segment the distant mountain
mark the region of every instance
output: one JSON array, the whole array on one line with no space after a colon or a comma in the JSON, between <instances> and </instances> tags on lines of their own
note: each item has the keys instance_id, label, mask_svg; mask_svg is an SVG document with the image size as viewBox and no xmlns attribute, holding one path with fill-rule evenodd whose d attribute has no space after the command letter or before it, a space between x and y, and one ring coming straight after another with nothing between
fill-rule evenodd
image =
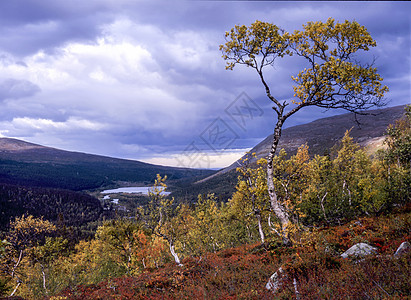
<instances>
[{"instance_id":1,"label":"distant mountain","mask_svg":"<svg viewBox=\"0 0 411 300\"><path fill-rule=\"evenodd\" d=\"M312 154L324 154L342 138L347 130L351 129L350 134L354 141L364 146L374 141L381 140L384 136L388 125L401 118L404 113L405 106L398 106L382 109L370 110L367 115L358 115L356 116L352 113L348 113L330 117L322 118L306 124L291 127L284 130L279 145L279 149L284 148L287 153L295 153L300 145L307 143ZM259 158L268 155L273 138L273 133L265 139L250 151L256 153Z\"/></svg>"},{"instance_id":2,"label":"distant mountain","mask_svg":"<svg viewBox=\"0 0 411 300\"><path fill-rule=\"evenodd\" d=\"M289 154L294 154L301 145L307 143L309 147L309 151L311 155L318 154L322 155L328 152L344 135L346 130L351 130L350 135L356 142L363 146L371 145L378 148L382 143L387 126L403 116L405 105L368 111L369 115L355 115L350 113L319 119L310 123L287 128L283 130L277 153L283 148ZM240 159L232 164L228 167L221 170L214 174L199 181L195 184L179 191L178 196L182 195L189 199L195 199L197 191L201 193L207 189L211 193L215 192L218 196L222 195L225 197L234 191L234 187L237 176L235 169L239 164ZM250 153L256 153L258 158L265 157L268 155L273 138L272 134L250 150ZM257 160L252 158L252 162Z\"/></svg>"},{"instance_id":3,"label":"distant mountain","mask_svg":"<svg viewBox=\"0 0 411 300\"><path fill-rule=\"evenodd\" d=\"M46 147L34 144L19 140L15 139L7 138L0 138L0 151L5 152L19 151L23 151L31 149L43 149L48 147Z\"/></svg>"},{"instance_id":4,"label":"distant mountain","mask_svg":"<svg viewBox=\"0 0 411 300\"><path fill-rule=\"evenodd\" d=\"M130 183L139 184L152 184L157 174L166 175L170 181L185 179L195 180L215 173L215 171L183 168L168 167L150 164L132 160L119 159L76 152L66 151L34 144L12 138L0 138L0 183L16 184L28 186L50 187L68 189L77 191L82 190L87 190L111 186L122 185Z\"/></svg>"}]
</instances>

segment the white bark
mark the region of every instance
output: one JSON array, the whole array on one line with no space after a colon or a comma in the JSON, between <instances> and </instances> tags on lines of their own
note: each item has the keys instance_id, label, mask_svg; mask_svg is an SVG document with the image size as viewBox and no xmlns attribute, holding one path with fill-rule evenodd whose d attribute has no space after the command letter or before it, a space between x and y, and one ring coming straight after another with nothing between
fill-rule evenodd
<instances>
[{"instance_id":1,"label":"white bark","mask_svg":"<svg viewBox=\"0 0 411 300\"><path fill-rule=\"evenodd\" d=\"M277 234L278 236L282 236L281 235L272 224L271 221L271 214L270 212L268 219L268 225L270 229L271 230Z\"/></svg>"},{"instance_id":2,"label":"white bark","mask_svg":"<svg viewBox=\"0 0 411 300\"><path fill-rule=\"evenodd\" d=\"M15 276L15 272L20 263L22 259L23 254L23 250L20 250L18 261L14 264L11 274L11 277L14 277Z\"/></svg>"},{"instance_id":3,"label":"white bark","mask_svg":"<svg viewBox=\"0 0 411 300\"><path fill-rule=\"evenodd\" d=\"M278 143L281 136L281 128L283 124L281 118L277 123L274 134L273 142L268 156L267 171L267 180L268 192L270 200L271 207L273 211L279 220L281 224L281 228L282 230L281 235L284 244L290 244L290 240L288 236L288 232L287 228L290 222L289 216L282 204L278 201L277 197L277 193L275 192L274 179L274 175L273 162L275 155Z\"/></svg>"},{"instance_id":4,"label":"white bark","mask_svg":"<svg viewBox=\"0 0 411 300\"><path fill-rule=\"evenodd\" d=\"M263 231L261 219L261 215L259 214L257 214L257 217L259 230L260 238L263 245L265 241L265 236Z\"/></svg>"},{"instance_id":5,"label":"white bark","mask_svg":"<svg viewBox=\"0 0 411 300\"><path fill-rule=\"evenodd\" d=\"M16 276L16 270L21 262L23 255L23 250L20 250L19 257L17 261L14 265L12 270L11 275L12 278L16 277L17 279L17 284L16 286L10 295L11 298L14 295L21 284L22 283L20 279Z\"/></svg>"},{"instance_id":6,"label":"white bark","mask_svg":"<svg viewBox=\"0 0 411 300\"><path fill-rule=\"evenodd\" d=\"M293 281L294 288L296 297L297 300L301 299L300 298L300 294L298 290L298 284L296 278L294 278Z\"/></svg>"},{"instance_id":7,"label":"white bark","mask_svg":"<svg viewBox=\"0 0 411 300\"><path fill-rule=\"evenodd\" d=\"M21 284L21 282L19 281L16 286L12 293L11 292L10 297L13 297L16 292L18 288Z\"/></svg>"},{"instance_id":8,"label":"white bark","mask_svg":"<svg viewBox=\"0 0 411 300\"><path fill-rule=\"evenodd\" d=\"M42 275L43 281L43 287L46 295L47 293L48 295L48 291L46 285L46 275L44 271L44 266L41 264L40 263Z\"/></svg>"},{"instance_id":9,"label":"white bark","mask_svg":"<svg viewBox=\"0 0 411 300\"><path fill-rule=\"evenodd\" d=\"M170 250L172 255L173 256L175 261L178 266L182 266L182 265L179 258L177 253L175 251L174 245L172 241L169 241L170 246Z\"/></svg>"},{"instance_id":10,"label":"white bark","mask_svg":"<svg viewBox=\"0 0 411 300\"><path fill-rule=\"evenodd\" d=\"M126 253L127 251L128 253L127 257L128 255L127 268L127 274L130 274L130 271L132 259L132 250L131 241L129 241L128 245L128 249L126 249Z\"/></svg>"},{"instance_id":11,"label":"white bark","mask_svg":"<svg viewBox=\"0 0 411 300\"><path fill-rule=\"evenodd\" d=\"M320 201L321 206L325 220L327 223L328 221L328 220L326 216L324 205L324 203L323 205L325 199L328 194L328 192L326 192ZM319 196L318 197L319 199Z\"/></svg>"}]
</instances>

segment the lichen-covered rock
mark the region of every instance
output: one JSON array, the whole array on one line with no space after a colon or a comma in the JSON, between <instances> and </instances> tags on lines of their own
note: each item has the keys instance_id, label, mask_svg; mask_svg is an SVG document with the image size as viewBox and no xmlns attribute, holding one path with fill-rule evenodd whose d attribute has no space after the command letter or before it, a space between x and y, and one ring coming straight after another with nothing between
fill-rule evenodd
<instances>
[{"instance_id":1,"label":"lichen-covered rock","mask_svg":"<svg viewBox=\"0 0 411 300\"><path fill-rule=\"evenodd\" d=\"M349 249L342 254L341 253L341 257L345 258L352 257L357 257L357 258L366 256L371 254L375 254L377 250L377 248L371 246L365 243L358 243L349 248Z\"/></svg>"},{"instance_id":2,"label":"lichen-covered rock","mask_svg":"<svg viewBox=\"0 0 411 300\"><path fill-rule=\"evenodd\" d=\"M398 248L395 253L394 256L394 257L398 258L407 253L411 250L411 244L408 242L403 242Z\"/></svg>"},{"instance_id":3,"label":"lichen-covered rock","mask_svg":"<svg viewBox=\"0 0 411 300\"><path fill-rule=\"evenodd\" d=\"M287 276L281 266L270 278L267 284L266 285L266 289L272 292L272 293L276 293L278 290L282 288L283 280L284 280L288 277ZM293 283L295 294L295 298L298 300L300 299L300 294L298 290L298 283L296 278L293 279Z\"/></svg>"},{"instance_id":4,"label":"lichen-covered rock","mask_svg":"<svg viewBox=\"0 0 411 300\"><path fill-rule=\"evenodd\" d=\"M282 282L282 278L280 274L281 274L284 272L281 266L270 278L267 284L266 285L266 289L272 291L274 294L281 286Z\"/></svg>"}]
</instances>

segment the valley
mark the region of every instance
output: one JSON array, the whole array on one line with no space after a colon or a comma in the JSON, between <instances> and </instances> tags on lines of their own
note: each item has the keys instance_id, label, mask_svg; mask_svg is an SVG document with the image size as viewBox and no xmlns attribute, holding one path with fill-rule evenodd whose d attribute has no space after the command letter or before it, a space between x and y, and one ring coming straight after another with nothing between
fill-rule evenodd
<instances>
[{"instance_id":1,"label":"valley","mask_svg":"<svg viewBox=\"0 0 411 300\"><path fill-rule=\"evenodd\" d=\"M225 168L218 171L168 167L149 164L141 162L67 151L42 146L14 139L0 138L0 184L11 186L25 186L23 187L62 189L86 192L97 198L102 199L100 192L108 189L123 188L127 189L133 186L138 186L145 190L152 185L157 173L167 177L168 193L179 202L196 203L199 194L205 196L212 193L220 201L226 202L234 193L238 175L235 169L240 165L238 161ZM372 152L380 148L387 126L403 114L404 106L399 106L370 111L368 115L358 116L357 123L353 115L349 113L321 119L307 124L291 127L284 130L280 146L290 155L295 154L298 147L305 142L309 147L310 155L329 153L337 141L341 139L347 129L354 140ZM131 213L138 205L147 203L147 196L143 195L123 195L121 202L122 211ZM260 143L252 148L251 153L255 152L258 158L263 157L267 154L272 136L268 136ZM251 159L252 163L256 161L255 157ZM116 210L115 204L110 208ZM36 213L29 209L28 213Z\"/></svg>"},{"instance_id":2,"label":"valley","mask_svg":"<svg viewBox=\"0 0 411 300\"><path fill-rule=\"evenodd\" d=\"M287 128L284 132L281 150L275 160L276 175L275 184L279 198L288 201L288 210L298 227L291 231L292 245L284 244L278 236L267 195L264 160L256 161L265 156L270 136L254 147L255 158L245 155L243 159L220 171L173 168L54 149L10 139L1 139L0 164L2 172L0 178L0 253L1 261L0 292L4 294L20 286L15 269L25 276L19 294L30 299L51 294L59 299L92 299L117 297L140 298L185 298L199 295L196 290L199 285L206 294L226 298L242 295L247 299L270 298L275 291L277 297L291 298L296 293L292 287L298 285L298 292L311 297L359 297L365 289L368 295L382 295L374 289L376 281L388 295L400 297L407 294L407 277L402 275L400 267L409 268L410 251L406 250L400 258L392 258L402 244L410 240L409 227L411 184L409 170L403 167L409 165L410 107L404 117L404 106L371 112L375 115L362 117L361 127L353 127L352 115L348 114L318 120L308 124ZM340 258L353 245L367 245L374 253L361 260L359 267L353 268L354 258ZM299 278L292 283L284 279L283 288L271 291L276 272L284 272L291 278ZM149 198L146 193L155 186L168 189ZM345 281L348 271L355 280L340 288L334 282ZM336 125L326 134L320 130L328 124ZM395 276L396 280L380 276L382 272ZM316 290L320 283L326 290ZM242 167L239 173L235 165Z\"/></svg>"}]
</instances>

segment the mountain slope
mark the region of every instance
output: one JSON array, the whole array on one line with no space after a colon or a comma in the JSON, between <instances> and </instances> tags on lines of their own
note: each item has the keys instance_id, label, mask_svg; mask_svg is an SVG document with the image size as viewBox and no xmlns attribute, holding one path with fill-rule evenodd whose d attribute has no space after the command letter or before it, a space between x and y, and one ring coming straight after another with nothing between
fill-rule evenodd
<instances>
[{"instance_id":1,"label":"mountain slope","mask_svg":"<svg viewBox=\"0 0 411 300\"><path fill-rule=\"evenodd\" d=\"M288 154L294 154L301 145L307 143L311 155L317 154L322 155L328 152L344 135L346 130L350 130L350 135L354 140L362 146L372 145L376 146L382 143L387 126L403 116L404 112L404 105L382 109L370 110L368 115L357 115L357 117L352 113L348 113L330 117L322 118L306 124L290 127L283 130L277 151L277 154L283 148ZM250 150L250 153L256 153L257 159L268 156L273 138L273 133ZM234 169L239 165L240 159L232 164L228 167L202 180L202 182ZM250 161L256 161L255 158Z\"/></svg>"},{"instance_id":2,"label":"mountain slope","mask_svg":"<svg viewBox=\"0 0 411 300\"><path fill-rule=\"evenodd\" d=\"M215 171L167 167L149 164L137 161L113 158L76 152L65 151L8 138L0 138L0 183L4 183L69 189L74 190L83 190L109 186L112 186L119 182L126 182L140 184L150 184L154 181L156 174L167 175L170 180L178 180L184 178L197 178L211 175Z\"/></svg>"},{"instance_id":3,"label":"mountain slope","mask_svg":"<svg viewBox=\"0 0 411 300\"><path fill-rule=\"evenodd\" d=\"M403 116L405 105L369 111L369 115L357 116L357 124L354 114L348 113L316 120L310 123L287 128L283 130L277 153L283 148L289 154L295 154L300 145L307 143L309 147L309 151L312 156L316 154L323 155L328 152L343 137L346 130L351 130L350 134L356 142L363 146L380 147L382 143L387 126ZM195 184L189 185L172 194L172 196L181 197L189 201L195 201L198 194L215 193L220 199L227 200L234 191L238 175L235 169L239 166L240 159L227 167L210 176L196 182ZM257 158L266 157L270 149L273 136L272 134L251 149L250 153L256 153ZM255 162L256 158L250 158L251 162Z\"/></svg>"}]
</instances>

